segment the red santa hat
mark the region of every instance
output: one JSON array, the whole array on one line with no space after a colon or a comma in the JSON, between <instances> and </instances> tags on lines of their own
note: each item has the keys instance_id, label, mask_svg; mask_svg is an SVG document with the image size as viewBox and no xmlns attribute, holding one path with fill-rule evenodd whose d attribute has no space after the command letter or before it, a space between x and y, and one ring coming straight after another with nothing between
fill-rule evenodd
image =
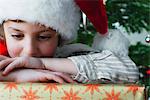
<instances>
[{"instance_id":1,"label":"red santa hat","mask_svg":"<svg viewBox=\"0 0 150 100\"><path fill-rule=\"evenodd\" d=\"M0 55L6 55L7 57L8 54L5 42L1 39L0 40Z\"/></svg>"},{"instance_id":2,"label":"red santa hat","mask_svg":"<svg viewBox=\"0 0 150 100\"><path fill-rule=\"evenodd\" d=\"M102 50L109 50L115 54L115 55L120 56L128 56L128 48L130 43L128 39L123 35L121 31L112 29L111 30L110 28L108 33L107 17L104 3L105 3L106 0L75 0L77 5L79 6L81 10L85 13L88 18L92 23L96 29L98 34L96 34L93 40L92 48Z\"/></svg>"},{"instance_id":3,"label":"red santa hat","mask_svg":"<svg viewBox=\"0 0 150 100\"><path fill-rule=\"evenodd\" d=\"M93 24L98 32L101 34L103 34L107 33L107 18L105 8L103 4L103 0L0 0L0 23L1 25L3 21L12 20L17 20L17 19L29 22L35 23L39 23L52 28L56 30L60 35L62 39L63 44L68 43L74 40L77 36L77 32L80 22L80 11L82 10Z\"/></svg>"},{"instance_id":4,"label":"red santa hat","mask_svg":"<svg viewBox=\"0 0 150 100\"><path fill-rule=\"evenodd\" d=\"M77 4L80 8L86 15L88 18L92 23L96 29L100 34L105 35L107 32L108 31L107 18L105 7L103 3L104 3L103 0L75 0Z\"/></svg>"},{"instance_id":5,"label":"red santa hat","mask_svg":"<svg viewBox=\"0 0 150 100\"><path fill-rule=\"evenodd\" d=\"M80 22L80 9L86 14L89 19L93 24L99 33L104 34L107 32L107 19L104 5L103 4L103 0L0 0L0 24L2 24L2 22L10 19L11 20L17 20L15 19L23 20L28 22L39 23L44 24L44 25L55 29L61 36L64 41L64 43L67 43L72 41L75 39L76 39L77 34L77 30L79 26Z\"/></svg>"}]
</instances>

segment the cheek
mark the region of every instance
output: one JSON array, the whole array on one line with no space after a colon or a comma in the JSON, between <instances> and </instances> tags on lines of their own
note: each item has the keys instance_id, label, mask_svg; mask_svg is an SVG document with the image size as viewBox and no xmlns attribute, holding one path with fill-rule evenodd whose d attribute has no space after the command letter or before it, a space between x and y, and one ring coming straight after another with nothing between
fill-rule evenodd
<instances>
[{"instance_id":1,"label":"cheek","mask_svg":"<svg viewBox=\"0 0 150 100\"><path fill-rule=\"evenodd\" d=\"M56 46L48 46L50 47L46 47L42 49L42 55L47 56L53 56L56 50Z\"/></svg>"},{"instance_id":2,"label":"cheek","mask_svg":"<svg viewBox=\"0 0 150 100\"><path fill-rule=\"evenodd\" d=\"M20 55L21 49L19 46L12 44L14 45L8 44L10 45L7 45L8 52L11 58L12 57L18 57Z\"/></svg>"},{"instance_id":3,"label":"cheek","mask_svg":"<svg viewBox=\"0 0 150 100\"><path fill-rule=\"evenodd\" d=\"M19 48L19 44L15 41L7 34L5 34L6 43L8 52L10 57L16 57L20 55L21 48Z\"/></svg>"},{"instance_id":4,"label":"cheek","mask_svg":"<svg viewBox=\"0 0 150 100\"><path fill-rule=\"evenodd\" d=\"M57 46L57 41L53 42L55 41L48 43L44 45L41 45L40 50L43 56L51 56L52 57L55 53Z\"/></svg>"}]
</instances>

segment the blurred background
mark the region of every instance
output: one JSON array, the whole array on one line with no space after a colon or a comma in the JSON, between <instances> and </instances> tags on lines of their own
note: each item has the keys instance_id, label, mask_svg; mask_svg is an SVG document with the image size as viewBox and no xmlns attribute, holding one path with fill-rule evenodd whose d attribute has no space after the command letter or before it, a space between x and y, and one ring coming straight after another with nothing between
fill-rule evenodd
<instances>
[{"instance_id":1,"label":"blurred background","mask_svg":"<svg viewBox=\"0 0 150 100\"><path fill-rule=\"evenodd\" d=\"M149 69L150 67L150 0L107 0L106 3L106 7L107 11L109 28L112 29L118 29L128 38L131 43L129 50L129 55L132 60L133 60L140 69L144 76L146 74L144 69ZM87 18L87 22L83 21L85 20L85 16L83 16L83 18L81 21L80 28L78 32L78 38L76 42L79 42L91 45L94 35L96 32L96 31L91 23L90 23ZM144 81L140 82L143 83L143 82Z\"/></svg>"},{"instance_id":2,"label":"blurred background","mask_svg":"<svg viewBox=\"0 0 150 100\"><path fill-rule=\"evenodd\" d=\"M150 66L150 42L145 39L149 39L150 31L150 0L107 0L106 3L106 7L107 11L109 28L112 29L118 28L129 40L131 44L129 50L129 55L135 63L139 66L141 65L146 66ZM78 38L76 42L81 42L86 44L91 45L93 38L93 37L96 32L96 31L92 24L87 20L86 25L86 29L85 26L83 24L83 20L81 20L80 28L78 32Z\"/></svg>"}]
</instances>

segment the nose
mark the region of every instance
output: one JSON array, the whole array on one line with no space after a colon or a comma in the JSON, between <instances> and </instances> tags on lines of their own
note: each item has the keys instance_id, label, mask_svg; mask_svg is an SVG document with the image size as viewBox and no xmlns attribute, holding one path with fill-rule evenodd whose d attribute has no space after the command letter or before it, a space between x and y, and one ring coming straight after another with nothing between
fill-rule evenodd
<instances>
[{"instance_id":1,"label":"nose","mask_svg":"<svg viewBox=\"0 0 150 100\"><path fill-rule=\"evenodd\" d=\"M24 50L23 55L23 56L36 57L38 56L38 45L35 41L31 40L29 40L24 43L23 52Z\"/></svg>"}]
</instances>

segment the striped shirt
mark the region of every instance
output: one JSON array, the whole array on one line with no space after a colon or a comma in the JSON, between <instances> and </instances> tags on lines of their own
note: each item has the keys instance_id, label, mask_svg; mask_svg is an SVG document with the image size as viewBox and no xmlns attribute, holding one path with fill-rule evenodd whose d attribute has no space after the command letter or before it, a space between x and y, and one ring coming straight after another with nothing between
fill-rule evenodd
<instances>
[{"instance_id":1,"label":"striped shirt","mask_svg":"<svg viewBox=\"0 0 150 100\"><path fill-rule=\"evenodd\" d=\"M76 67L78 71L79 72L75 75L72 75L73 79L79 81L77 82L86 83L99 83L103 82L105 83L109 82L116 83L133 83L139 80L139 73L138 69L133 61L127 56L125 56L119 57L115 55L110 51L109 50L97 51L90 48L86 49L87 50L80 49L76 50L72 48L74 47L73 44L71 48L76 51L74 51L67 54L67 50L70 51L69 46L67 46L62 49L58 52L57 51L57 55L58 57L59 53L63 54L63 51L61 50L64 50L66 55L68 59L72 60ZM63 57L62 54L61 57Z\"/></svg>"}]
</instances>

